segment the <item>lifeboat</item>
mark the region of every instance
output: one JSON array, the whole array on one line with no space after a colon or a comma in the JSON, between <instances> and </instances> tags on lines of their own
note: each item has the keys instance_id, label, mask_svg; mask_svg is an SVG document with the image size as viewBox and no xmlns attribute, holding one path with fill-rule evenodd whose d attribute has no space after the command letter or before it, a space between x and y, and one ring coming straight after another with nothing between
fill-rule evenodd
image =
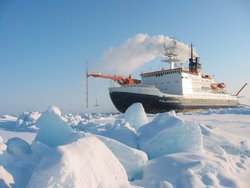
<instances>
[{"instance_id":1,"label":"lifeboat","mask_svg":"<svg viewBox=\"0 0 250 188\"><path fill-rule=\"evenodd\" d=\"M217 84L211 84L211 88L214 89L218 89L218 88Z\"/></svg>"},{"instance_id":2,"label":"lifeboat","mask_svg":"<svg viewBox=\"0 0 250 188\"><path fill-rule=\"evenodd\" d=\"M225 88L226 85L224 83L220 83L216 85L219 86L217 87L221 89Z\"/></svg>"},{"instance_id":3,"label":"lifeboat","mask_svg":"<svg viewBox=\"0 0 250 188\"><path fill-rule=\"evenodd\" d=\"M227 86L223 83L218 83L220 84L211 84L211 88L214 89L222 89L226 87Z\"/></svg>"},{"instance_id":4,"label":"lifeboat","mask_svg":"<svg viewBox=\"0 0 250 188\"><path fill-rule=\"evenodd\" d=\"M206 79L210 79L211 80L212 79L211 75L202 75L202 78Z\"/></svg>"}]
</instances>

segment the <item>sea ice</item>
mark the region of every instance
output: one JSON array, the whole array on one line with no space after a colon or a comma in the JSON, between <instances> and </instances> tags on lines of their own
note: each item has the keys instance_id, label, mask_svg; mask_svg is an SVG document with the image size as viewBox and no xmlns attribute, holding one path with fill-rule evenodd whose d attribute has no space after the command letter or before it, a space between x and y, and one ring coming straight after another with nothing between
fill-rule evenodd
<instances>
[{"instance_id":1,"label":"sea ice","mask_svg":"<svg viewBox=\"0 0 250 188\"><path fill-rule=\"evenodd\" d=\"M178 152L193 152L202 151L203 146L202 143L202 136L200 126L195 122L181 120L176 114L173 110L172 112L159 114L152 122L145 125L140 128L138 132L141 132L139 139L139 148L147 153L149 158L150 159L158 157L162 155Z\"/></svg>"},{"instance_id":2,"label":"sea ice","mask_svg":"<svg viewBox=\"0 0 250 188\"><path fill-rule=\"evenodd\" d=\"M147 163L148 159L147 155L142 151L129 147L115 140L105 137L101 136L97 136L113 153L118 159L121 163L125 169L127 173L129 180L132 181L136 179L140 179L142 177L142 173L143 169L146 164Z\"/></svg>"},{"instance_id":3,"label":"sea ice","mask_svg":"<svg viewBox=\"0 0 250 188\"><path fill-rule=\"evenodd\" d=\"M6 151L6 144L5 146L4 141L2 137L0 135L0 154L2 154L5 149Z\"/></svg>"},{"instance_id":4,"label":"sea ice","mask_svg":"<svg viewBox=\"0 0 250 188\"><path fill-rule=\"evenodd\" d=\"M35 140L40 141L47 145L51 147L57 146L69 143L75 140L79 135L75 133L75 131L67 124L67 120L66 119L62 117L60 109L56 107L53 106L43 113L36 123L38 128L39 128L39 131L36 136Z\"/></svg>"},{"instance_id":5,"label":"sea ice","mask_svg":"<svg viewBox=\"0 0 250 188\"><path fill-rule=\"evenodd\" d=\"M126 173L123 167L118 160L113 154L101 141L96 138L92 136L88 136L78 140L67 145L60 146L52 149L42 160L38 166L33 173L31 178L27 187L30 188L37 187L35 188L54 187L72 187L76 188L85 187L92 188L100 187L105 188L128 187L129 185Z\"/></svg>"},{"instance_id":6,"label":"sea ice","mask_svg":"<svg viewBox=\"0 0 250 188\"><path fill-rule=\"evenodd\" d=\"M77 114L75 115L71 113L67 113L69 114L65 114L64 116L67 120L67 123L71 126L76 126L82 119L82 117L81 116Z\"/></svg>"},{"instance_id":7,"label":"sea ice","mask_svg":"<svg viewBox=\"0 0 250 188\"><path fill-rule=\"evenodd\" d=\"M163 187L186 188L195 187L203 188L208 187L241 187L237 180L237 176L235 176L236 170L231 169L231 164L227 161L215 157L210 153L206 152L194 153L196 152L188 152L184 153L175 153L167 155L162 156L156 159L150 160L144 170L144 174L143 179L135 182L135 185L146 187L154 188ZM165 184L169 186L161 186Z\"/></svg>"},{"instance_id":8,"label":"sea ice","mask_svg":"<svg viewBox=\"0 0 250 188\"><path fill-rule=\"evenodd\" d=\"M100 135L110 138L111 138L120 142L130 147L136 148L138 147L138 143L137 142L138 138L134 129L130 127L130 126L127 122L123 122L123 121L119 119L120 120L116 120L112 126L113 127L108 128L104 131L102 131Z\"/></svg>"},{"instance_id":9,"label":"sea ice","mask_svg":"<svg viewBox=\"0 0 250 188\"><path fill-rule=\"evenodd\" d=\"M124 116L126 120L130 125L131 126L135 128L136 130L137 131L141 126L146 124L147 122L148 124L148 119L143 107L141 103L134 103L127 109L124 115Z\"/></svg>"},{"instance_id":10,"label":"sea ice","mask_svg":"<svg viewBox=\"0 0 250 188\"><path fill-rule=\"evenodd\" d=\"M19 157L23 155L26 155L31 154L31 149L29 144L24 140L18 137L13 137L15 138L12 138L8 140L6 146L7 144L7 152L13 156L14 157Z\"/></svg>"},{"instance_id":11,"label":"sea ice","mask_svg":"<svg viewBox=\"0 0 250 188\"><path fill-rule=\"evenodd\" d=\"M86 118L71 114L63 116L57 107L51 107L45 112L34 123L39 125L38 133L35 141L32 142L33 138L27 142L23 141L32 134L29 129L22 129L28 125L17 126L17 117L8 115L0 116L0 187L13 187L17 188L26 187L29 182L29 187L47 186L56 187L70 186L75 187L94 186L105 187L122 187L139 186L147 188L170 187L174 188L191 187L237 187L242 188L249 187L250 165L250 141L249 137L250 125L249 117L250 108L243 108L211 110L207 113L181 113L177 115L173 112L154 115L150 114L146 115L153 121L147 124L142 123L138 131L126 120L124 115L115 115L95 113L86 115ZM93 134L91 134L74 130L82 130ZM17 135L23 139L15 138ZM137 116L136 110L133 116ZM133 148L139 148L145 152ZM149 155L150 161L145 153ZM16 132L12 130L25 132ZM82 121L77 124L78 120Z\"/></svg>"},{"instance_id":12,"label":"sea ice","mask_svg":"<svg viewBox=\"0 0 250 188\"><path fill-rule=\"evenodd\" d=\"M7 144L7 148L5 152L1 155L0 156L0 165L4 165L2 166L12 175L13 179L13 184L9 187L15 187L19 188L24 187L26 186L31 176L34 169L38 163L39 161L37 157L33 155L32 151L29 144L24 140L18 137L15 137L8 140L6 146Z\"/></svg>"},{"instance_id":13,"label":"sea ice","mask_svg":"<svg viewBox=\"0 0 250 188\"><path fill-rule=\"evenodd\" d=\"M3 188L7 188L11 187L12 184L13 186L14 180L11 174L2 166L0 166L0 187Z\"/></svg>"},{"instance_id":14,"label":"sea ice","mask_svg":"<svg viewBox=\"0 0 250 188\"><path fill-rule=\"evenodd\" d=\"M23 128L32 127L32 126L35 127L36 120L42 115L38 112L25 112L23 113L19 116L18 115L17 122L17 126L19 126Z\"/></svg>"},{"instance_id":15,"label":"sea ice","mask_svg":"<svg viewBox=\"0 0 250 188\"><path fill-rule=\"evenodd\" d=\"M38 141L37 142L36 140L32 142L31 147L32 153L41 160L43 157L43 156L47 154L47 153L50 149L50 147L42 142Z\"/></svg>"},{"instance_id":16,"label":"sea ice","mask_svg":"<svg viewBox=\"0 0 250 188\"><path fill-rule=\"evenodd\" d=\"M77 128L85 132L103 136L114 139L128 146L135 148L137 148L137 136L135 130L130 127L128 123L121 119L117 119L114 123L110 123L102 125L103 124L99 124L92 122L85 124L82 123L84 122L80 122L76 128Z\"/></svg>"}]
</instances>

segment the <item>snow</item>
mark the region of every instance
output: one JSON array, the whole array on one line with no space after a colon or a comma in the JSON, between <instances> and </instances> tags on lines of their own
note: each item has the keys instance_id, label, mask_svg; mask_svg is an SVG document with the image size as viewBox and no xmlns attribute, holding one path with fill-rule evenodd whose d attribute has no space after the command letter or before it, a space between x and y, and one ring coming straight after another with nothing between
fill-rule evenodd
<instances>
[{"instance_id":1,"label":"snow","mask_svg":"<svg viewBox=\"0 0 250 188\"><path fill-rule=\"evenodd\" d=\"M202 142L202 136L200 126L195 122L187 121L183 120L176 115L174 111L160 114L150 123L145 125L139 129L140 133L139 142L139 148L147 153L150 159L158 157L167 154L178 152L191 152L202 151L203 147Z\"/></svg>"},{"instance_id":2,"label":"snow","mask_svg":"<svg viewBox=\"0 0 250 188\"><path fill-rule=\"evenodd\" d=\"M24 140L18 137L13 137L15 138L12 138L8 140L6 146L7 144L7 152L13 156L18 157L24 155L29 154L31 153L31 149L29 144Z\"/></svg>"},{"instance_id":3,"label":"snow","mask_svg":"<svg viewBox=\"0 0 250 188\"><path fill-rule=\"evenodd\" d=\"M86 124L80 122L77 127L76 125L74 128L85 132L103 136L114 139L128 146L135 148L137 148L137 136L135 130L131 128L129 124L124 120L120 119L116 119L113 123L109 123L105 124L106 122L103 124L98 123L94 122L89 122Z\"/></svg>"},{"instance_id":4,"label":"snow","mask_svg":"<svg viewBox=\"0 0 250 188\"><path fill-rule=\"evenodd\" d=\"M166 155L150 161L144 171L144 175L143 180L137 182L137 184L143 187L159 187L163 184L167 182L167 184L177 188L202 187L237 187L241 186L237 182L237 170L231 168L230 161L219 159L208 152L204 153L177 153Z\"/></svg>"},{"instance_id":5,"label":"snow","mask_svg":"<svg viewBox=\"0 0 250 188\"><path fill-rule=\"evenodd\" d=\"M25 112L21 114L17 119L17 126L20 126L21 129L21 127L26 128L28 127L32 129L33 128L35 129L36 127L35 126L36 120L42 115L38 112Z\"/></svg>"},{"instance_id":6,"label":"snow","mask_svg":"<svg viewBox=\"0 0 250 188\"><path fill-rule=\"evenodd\" d=\"M14 182L14 180L11 174L5 169L1 166L0 167L0 187L4 188L7 187L11 187L11 186Z\"/></svg>"},{"instance_id":7,"label":"snow","mask_svg":"<svg viewBox=\"0 0 250 188\"><path fill-rule=\"evenodd\" d=\"M136 179L140 179L142 176L143 169L146 164L148 160L148 158L146 154L142 151L129 147L117 141L106 137L98 136L97 136L114 154L124 167L127 173L129 180L131 180L132 181Z\"/></svg>"},{"instance_id":8,"label":"snow","mask_svg":"<svg viewBox=\"0 0 250 188\"><path fill-rule=\"evenodd\" d=\"M36 141L40 141L47 145L52 147L61 145L69 143L74 140L75 140L74 136L75 134L74 130L67 124L67 120L61 116L61 112L59 108L52 106L48 109L48 110L44 112L40 118L38 119L36 123L38 128L39 128L39 132L37 134L35 139Z\"/></svg>"},{"instance_id":9,"label":"snow","mask_svg":"<svg viewBox=\"0 0 250 188\"><path fill-rule=\"evenodd\" d=\"M5 146L4 141L2 137L0 135L0 153L1 155L6 148L6 144Z\"/></svg>"},{"instance_id":10,"label":"snow","mask_svg":"<svg viewBox=\"0 0 250 188\"><path fill-rule=\"evenodd\" d=\"M89 136L90 137L85 137L78 140L69 144L54 148L44 157L33 173L31 178L28 184L27 188L31 188L35 187L39 188L50 187L86 187L90 188L99 187L107 188L114 187L127 187L128 185L127 175L123 167L117 159L109 149L100 141L97 138Z\"/></svg>"},{"instance_id":11,"label":"snow","mask_svg":"<svg viewBox=\"0 0 250 188\"><path fill-rule=\"evenodd\" d=\"M5 128L2 129L0 123L0 134L2 137L4 141L10 140L9 139L14 137L18 137L22 138L30 144L31 144L36 136L36 133L30 132L28 131L30 130L24 129L26 130L22 129L22 131L18 131L16 127L15 130L15 132L13 129L9 129L9 130Z\"/></svg>"},{"instance_id":12,"label":"snow","mask_svg":"<svg viewBox=\"0 0 250 188\"><path fill-rule=\"evenodd\" d=\"M198 112L179 113L171 112L153 115L145 113L141 104L134 104L123 114L94 113L82 114L62 113L59 108L52 106L43 112L25 112L18 116L10 115L0 115L0 187L13 187L17 188L28 187L146 187L151 188L166 187L170 188L195 187L237 187L241 188L250 187L249 179L250 175L250 107L240 107L232 109L221 109Z\"/></svg>"},{"instance_id":13,"label":"snow","mask_svg":"<svg viewBox=\"0 0 250 188\"><path fill-rule=\"evenodd\" d=\"M50 149L51 148L47 145L39 141L33 141L33 143L31 145L31 149L34 156L35 156L40 160L47 154Z\"/></svg>"},{"instance_id":14,"label":"snow","mask_svg":"<svg viewBox=\"0 0 250 188\"><path fill-rule=\"evenodd\" d=\"M127 109L124 115L126 120L130 125L131 126L136 129L137 132L139 128L147 123L148 123L148 119L145 112L143 107L141 103L134 103Z\"/></svg>"}]
</instances>

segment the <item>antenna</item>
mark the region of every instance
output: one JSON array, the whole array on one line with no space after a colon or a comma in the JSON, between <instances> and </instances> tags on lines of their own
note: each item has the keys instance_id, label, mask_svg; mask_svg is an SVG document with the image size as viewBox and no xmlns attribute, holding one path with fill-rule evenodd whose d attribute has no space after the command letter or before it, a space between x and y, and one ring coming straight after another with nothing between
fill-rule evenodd
<instances>
[{"instance_id":1,"label":"antenna","mask_svg":"<svg viewBox=\"0 0 250 188\"><path fill-rule=\"evenodd\" d=\"M237 93L235 96L238 96L240 92L244 89L245 86L249 84L245 83L242 87Z\"/></svg>"},{"instance_id":2,"label":"antenna","mask_svg":"<svg viewBox=\"0 0 250 188\"><path fill-rule=\"evenodd\" d=\"M98 104L97 98L96 100L96 103L97 104L93 105L97 107L101 105Z\"/></svg>"},{"instance_id":3,"label":"antenna","mask_svg":"<svg viewBox=\"0 0 250 188\"><path fill-rule=\"evenodd\" d=\"M86 63L86 68L85 72L86 70L86 76L85 74L86 78L86 108L88 108L88 60Z\"/></svg>"},{"instance_id":4,"label":"antenna","mask_svg":"<svg viewBox=\"0 0 250 188\"><path fill-rule=\"evenodd\" d=\"M171 44L168 44L167 46L166 42L163 46L165 51L164 56L165 54L165 58L161 60L164 62L166 62L170 64L170 69L174 69L174 68L176 65L176 63L180 62L180 58L179 60L178 55L176 51L177 47L177 40L175 39L171 39Z\"/></svg>"}]
</instances>

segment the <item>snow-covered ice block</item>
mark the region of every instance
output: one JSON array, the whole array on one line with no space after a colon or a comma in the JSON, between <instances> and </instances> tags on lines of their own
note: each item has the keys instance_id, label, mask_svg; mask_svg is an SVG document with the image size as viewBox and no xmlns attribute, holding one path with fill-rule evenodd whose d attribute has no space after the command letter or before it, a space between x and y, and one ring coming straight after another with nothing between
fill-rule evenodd
<instances>
[{"instance_id":1,"label":"snow-covered ice block","mask_svg":"<svg viewBox=\"0 0 250 188\"><path fill-rule=\"evenodd\" d=\"M131 180L132 181L136 179L140 179L142 177L142 173L143 169L146 164L148 160L148 158L146 154L142 151L129 147L115 140L105 137L97 135L96 137L100 139L114 154L119 160L124 167L127 173L129 180Z\"/></svg>"},{"instance_id":2,"label":"snow-covered ice block","mask_svg":"<svg viewBox=\"0 0 250 188\"><path fill-rule=\"evenodd\" d=\"M123 122L123 121L119 119L120 120L116 120L112 126L113 127L106 128L104 132L103 130L100 134L101 135L111 138L120 142L130 147L137 148L138 143L137 142L138 137L137 137L136 133L133 128L131 128L129 124L127 122Z\"/></svg>"},{"instance_id":3,"label":"snow-covered ice block","mask_svg":"<svg viewBox=\"0 0 250 188\"><path fill-rule=\"evenodd\" d=\"M15 157L19 157L23 155L26 155L31 154L31 149L29 143L28 143L24 140L18 137L13 137L15 138L12 138L8 140L6 146L7 144L7 152L13 156Z\"/></svg>"},{"instance_id":4,"label":"snow-covered ice block","mask_svg":"<svg viewBox=\"0 0 250 188\"><path fill-rule=\"evenodd\" d=\"M38 112L34 111L35 112L23 112L17 119L17 125L23 127L23 128L28 127L34 126L36 122L36 120L42 115Z\"/></svg>"},{"instance_id":5,"label":"snow-covered ice block","mask_svg":"<svg viewBox=\"0 0 250 188\"><path fill-rule=\"evenodd\" d=\"M14 180L14 183L10 186L13 187L24 187L26 186L33 171L39 161L33 154L30 145L24 140L18 137L13 137L15 138L11 138L6 142L7 147L6 151L1 155L0 156L0 165L3 165L6 170L11 174Z\"/></svg>"},{"instance_id":6,"label":"snow-covered ice block","mask_svg":"<svg viewBox=\"0 0 250 188\"><path fill-rule=\"evenodd\" d=\"M126 173L123 167L119 161L107 147L98 139L92 136L88 136L78 140L67 145L60 146L52 149L42 160L38 166L33 173L27 187L30 188L37 187L35 188L53 187L57 187L92 188L100 187L105 188L129 187Z\"/></svg>"},{"instance_id":7,"label":"snow-covered ice block","mask_svg":"<svg viewBox=\"0 0 250 188\"><path fill-rule=\"evenodd\" d=\"M187 152L185 151L194 152L203 150L202 140L202 136L200 127L197 122L185 121L183 120L176 115L174 111L173 112L158 114L153 121L140 128L139 131L141 134L139 138L139 148L147 153L150 159L158 157L166 154L178 152Z\"/></svg>"},{"instance_id":8,"label":"snow-covered ice block","mask_svg":"<svg viewBox=\"0 0 250 188\"><path fill-rule=\"evenodd\" d=\"M134 184L139 186L146 187L154 188L163 187L186 188L195 187L203 188L210 187L245 187L248 183L247 179L244 180L240 178L241 174L235 169L235 170L232 169L232 165L229 160L225 160L219 159L215 157L210 153L201 152L197 153L188 153L175 153L163 156L149 161L147 165L144 169L143 179L135 182Z\"/></svg>"},{"instance_id":9,"label":"snow-covered ice block","mask_svg":"<svg viewBox=\"0 0 250 188\"><path fill-rule=\"evenodd\" d=\"M0 154L1 154L6 150L6 146L2 137L0 135Z\"/></svg>"},{"instance_id":10,"label":"snow-covered ice block","mask_svg":"<svg viewBox=\"0 0 250 188\"><path fill-rule=\"evenodd\" d=\"M39 131L36 136L35 140L40 141L51 147L57 146L69 143L77 139L77 136L79 139L79 135L75 133L75 131L67 124L67 120L66 119L62 117L60 109L56 107L52 106L48 109L48 110L43 113L37 121L36 124L39 129Z\"/></svg>"},{"instance_id":11,"label":"snow-covered ice block","mask_svg":"<svg viewBox=\"0 0 250 188\"><path fill-rule=\"evenodd\" d=\"M13 176L2 166L0 166L0 187L3 188L7 188L11 187L12 184L13 186L14 181Z\"/></svg>"},{"instance_id":12,"label":"snow-covered ice block","mask_svg":"<svg viewBox=\"0 0 250 188\"><path fill-rule=\"evenodd\" d=\"M39 159L42 159L45 154L47 154L47 153L50 149L51 148L47 145L39 141L33 141L32 145L31 143L31 148L33 155L37 156Z\"/></svg>"},{"instance_id":13,"label":"snow-covered ice block","mask_svg":"<svg viewBox=\"0 0 250 188\"><path fill-rule=\"evenodd\" d=\"M137 136L135 130L129 126L129 124L123 119L117 119L114 123L110 123L102 125L97 123L90 122L86 124L83 124L81 121L78 125L82 131L98 135L100 135L114 139L130 147L137 148Z\"/></svg>"},{"instance_id":14,"label":"snow-covered ice block","mask_svg":"<svg viewBox=\"0 0 250 188\"><path fill-rule=\"evenodd\" d=\"M64 116L67 120L67 123L71 126L76 126L78 123L79 125L79 123L82 119L82 118L79 114L75 114L75 115L71 113L67 113L69 114L65 114Z\"/></svg>"},{"instance_id":15,"label":"snow-covered ice block","mask_svg":"<svg viewBox=\"0 0 250 188\"><path fill-rule=\"evenodd\" d=\"M4 142L3 138L0 136L0 166L2 165L4 166L10 164L12 161L13 157L6 151L7 147L5 143ZM1 182L0 184L1 186Z\"/></svg>"},{"instance_id":16,"label":"snow-covered ice block","mask_svg":"<svg viewBox=\"0 0 250 188\"><path fill-rule=\"evenodd\" d=\"M141 103L134 103L127 109L124 115L124 116L126 120L130 125L131 126L136 129L136 132L142 125L146 125L144 124L148 123L148 119L144 109Z\"/></svg>"}]
</instances>

